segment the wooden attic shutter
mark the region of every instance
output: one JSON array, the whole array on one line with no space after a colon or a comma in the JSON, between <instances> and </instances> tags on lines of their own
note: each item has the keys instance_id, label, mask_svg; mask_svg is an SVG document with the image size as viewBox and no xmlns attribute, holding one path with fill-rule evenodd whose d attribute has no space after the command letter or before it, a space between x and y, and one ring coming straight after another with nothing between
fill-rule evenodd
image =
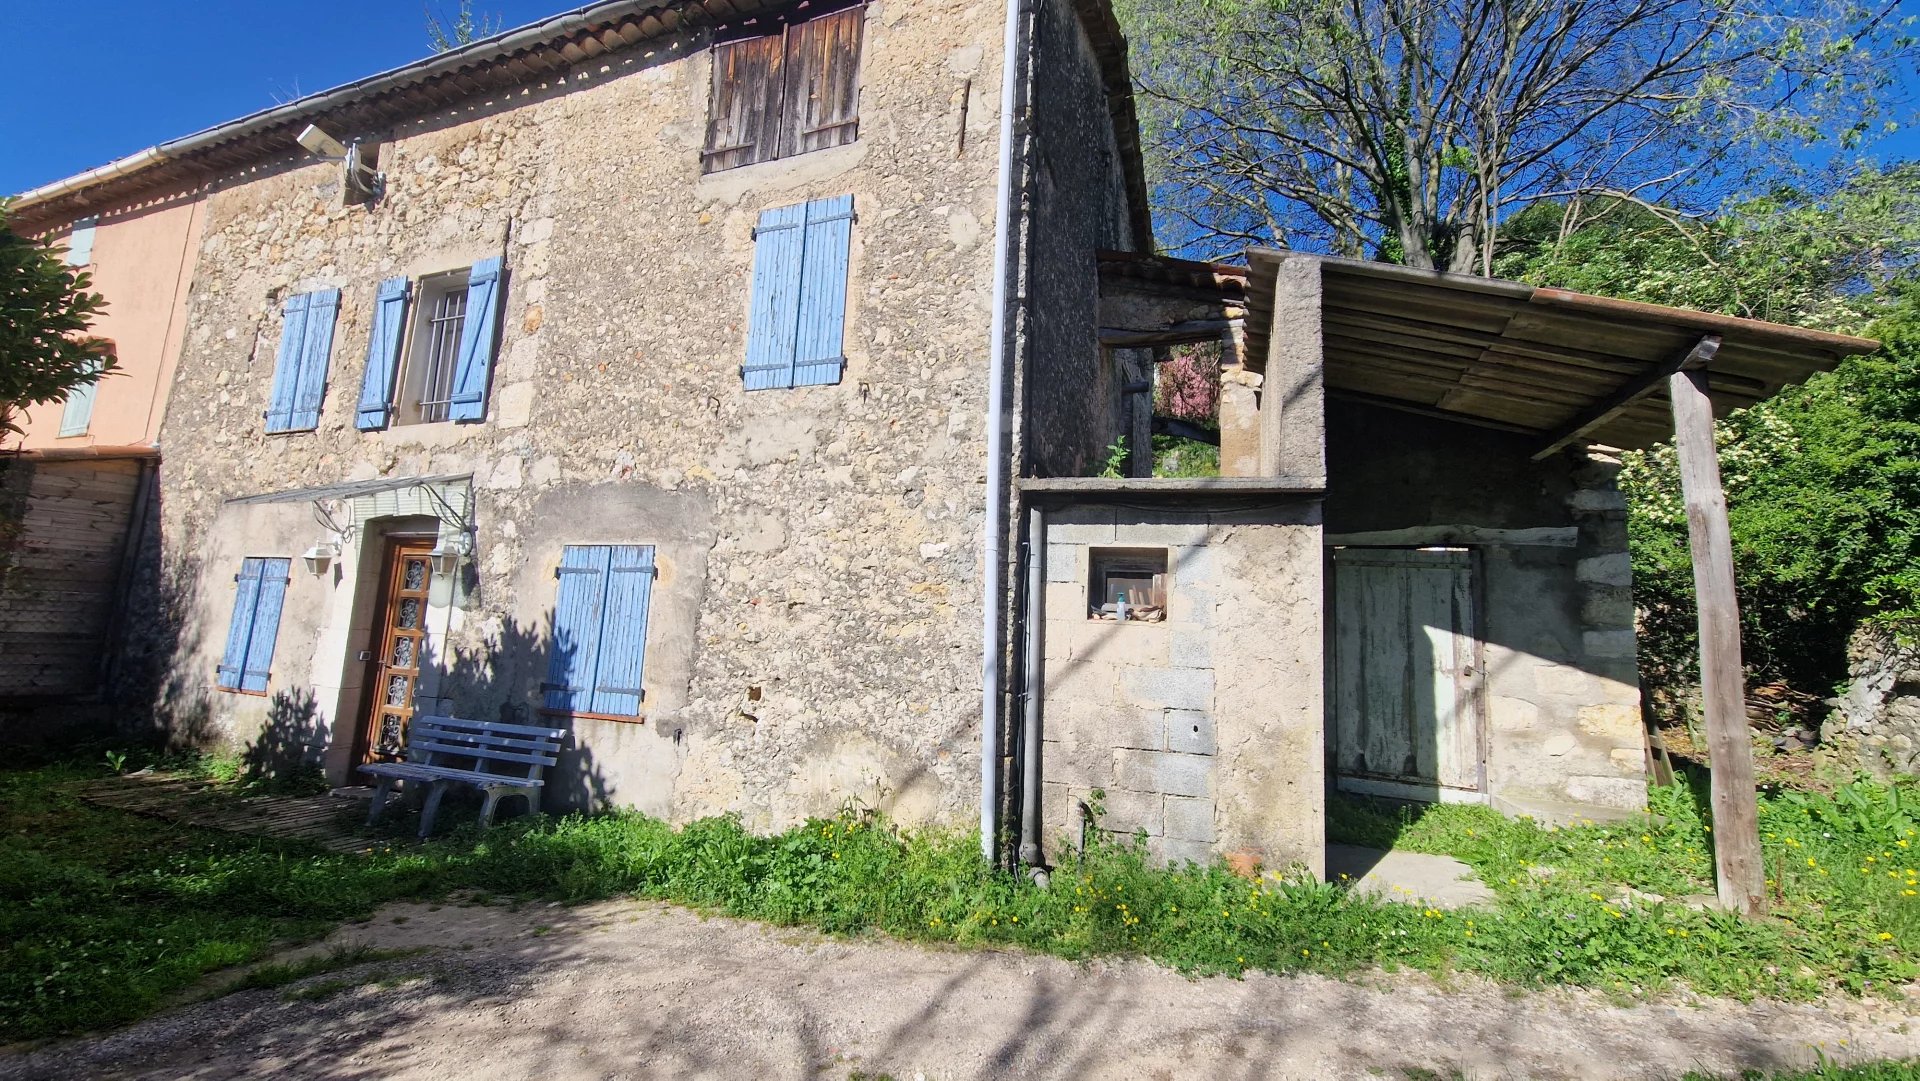
<instances>
[{"instance_id":1,"label":"wooden attic shutter","mask_svg":"<svg viewBox=\"0 0 1920 1081\"><path fill-rule=\"evenodd\" d=\"M786 83L778 155L782 157L852 143L857 138L858 118L859 62L865 13L864 7L854 7L790 27L787 33L785 64Z\"/></svg>"},{"instance_id":2,"label":"wooden attic shutter","mask_svg":"<svg viewBox=\"0 0 1920 1081\"><path fill-rule=\"evenodd\" d=\"M702 156L702 173L710 173L773 158L778 154L780 98L783 87L783 35L777 34L717 45L713 50L712 81L706 148Z\"/></svg>"}]
</instances>

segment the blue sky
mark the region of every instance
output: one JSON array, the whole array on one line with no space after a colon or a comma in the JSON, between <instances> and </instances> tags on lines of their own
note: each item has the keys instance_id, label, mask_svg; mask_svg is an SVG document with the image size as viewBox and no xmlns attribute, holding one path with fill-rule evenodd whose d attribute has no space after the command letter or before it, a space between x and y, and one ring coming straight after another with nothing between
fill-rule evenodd
<instances>
[{"instance_id":1,"label":"blue sky","mask_svg":"<svg viewBox=\"0 0 1920 1081\"><path fill-rule=\"evenodd\" d=\"M0 71L0 194L12 194L68 176L169 139L420 58L429 53L425 7L451 16L459 0L270 0L0 0L9 45L7 62ZM576 7L586 0L482 0L475 6L514 27ZM1920 156L1920 130L1910 130L1874 148L1881 158Z\"/></svg>"}]
</instances>

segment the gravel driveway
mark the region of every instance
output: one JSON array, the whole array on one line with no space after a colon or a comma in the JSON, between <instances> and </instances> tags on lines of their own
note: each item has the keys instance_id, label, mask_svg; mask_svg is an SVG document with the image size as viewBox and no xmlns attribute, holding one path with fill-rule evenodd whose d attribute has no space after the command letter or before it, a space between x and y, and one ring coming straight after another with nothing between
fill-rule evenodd
<instances>
[{"instance_id":1,"label":"gravel driveway","mask_svg":"<svg viewBox=\"0 0 1920 1081\"><path fill-rule=\"evenodd\" d=\"M1476 1078L1671 1078L1687 1071L1806 1065L1817 1043L1838 1058L1920 1055L1920 1039L1901 1010L1844 999L1815 1006L1665 1003L1622 1008L1585 993L1522 994L1465 978L1442 985L1422 976L1379 974L1354 983L1307 976L1190 979L1143 962L1079 964L1013 953L942 950L882 941L839 941L643 903L615 902L583 906L390 906L370 923L344 928L330 942L427 948L423 954L312 978L289 989L248 991L180 1008L120 1031L0 1057L0 1078L541 1078L898 1078L1291 1078L1400 1077L1411 1069Z\"/></svg>"}]
</instances>

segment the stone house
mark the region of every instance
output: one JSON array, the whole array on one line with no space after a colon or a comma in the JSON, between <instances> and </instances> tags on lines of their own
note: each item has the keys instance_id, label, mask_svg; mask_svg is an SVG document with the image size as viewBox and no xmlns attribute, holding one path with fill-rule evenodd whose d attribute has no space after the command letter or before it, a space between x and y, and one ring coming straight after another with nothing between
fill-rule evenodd
<instances>
[{"instance_id":1,"label":"stone house","mask_svg":"<svg viewBox=\"0 0 1920 1081\"><path fill-rule=\"evenodd\" d=\"M1234 267L1154 257L1122 37L1102 0L1036 0L1003 8L938 1L609 0L159 146L30 205L49 224L156 185L189 185L204 202L153 510L160 537L139 577L124 676L177 735L246 747L260 762L310 761L344 784L363 760L398 753L415 712L556 723L570 732L548 806L626 805L676 820L728 812L768 830L857 801L909 824L980 820L984 850L1043 866L1089 826L1142 835L1166 859L1233 855L1320 870L1328 788L1553 816L1631 812L1645 802L1624 511L1606 452L1661 439L1643 383L1704 334L1726 339L1712 372L1723 409L1750 402L1848 350L1847 341L1784 340L1776 327L1261 249ZM1219 345L1221 477L1195 480L1096 476L1117 436L1149 445L1156 360L1195 340Z\"/></svg>"}]
</instances>

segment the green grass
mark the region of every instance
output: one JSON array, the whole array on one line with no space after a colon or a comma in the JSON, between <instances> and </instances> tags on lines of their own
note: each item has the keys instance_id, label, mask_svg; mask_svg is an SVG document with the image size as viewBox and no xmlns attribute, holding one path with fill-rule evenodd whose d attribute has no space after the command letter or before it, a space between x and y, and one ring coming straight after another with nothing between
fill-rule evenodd
<instances>
[{"instance_id":1,"label":"green grass","mask_svg":"<svg viewBox=\"0 0 1920 1081\"><path fill-rule=\"evenodd\" d=\"M1071 958L1110 954L1141 955L1188 973L1347 972L1374 966L1477 973L1519 985L1580 984L1631 996L1683 983L1707 994L1807 998L1838 987L1873 994L1913 977L1920 944L1920 879L1908 793L1871 785L1846 786L1833 798L1771 793L1762 801L1769 863L1782 892L1776 918L1751 921L1687 907L1680 898L1709 890L1708 835L1688 789L1655 792L1656 817L1628 826L1546 830L1478 808L1436 807L1417 817L1344 801L1332 807L1338 837L1455 854L1474 866L1497 893L1493 905L1454 913L1352 897L1337 886L1293 878L1250 881L1218 868L1155 869L1131 846L1106 845L1057 869L1046 891L982 865L975 839L961 832L900 831L855 811L763 838L722 817L675 828L635 813L509 822L489 832L354 856L162 823L84 804L63 787L104 767L62 766L0 773L0 1039L32 1038L121 1022L151 1011L215 970L257 960L285 941L309 940L390 900L442 898L450 892L579 901L625 895L661 899L774 923L970 946L1020 947Z\"/></svg>"},{"instance_id":2,"label":"green grass","mask_svg":"<svg viewBox=\"0 0 1920 1081\"><path fill-rule=\"evenodd\" d=\"M1814 1068L1770 1073L1759 1071L1746 1071L1739 1076L1739 1081L1912 1081L1920 1076L1920 1060L1908 1059L1842 1066L1824 1062ZM1681 1081L1729 1081L1729 1079L1698 1073L1688 1073Z\"/></svg>"}]
</instances>

